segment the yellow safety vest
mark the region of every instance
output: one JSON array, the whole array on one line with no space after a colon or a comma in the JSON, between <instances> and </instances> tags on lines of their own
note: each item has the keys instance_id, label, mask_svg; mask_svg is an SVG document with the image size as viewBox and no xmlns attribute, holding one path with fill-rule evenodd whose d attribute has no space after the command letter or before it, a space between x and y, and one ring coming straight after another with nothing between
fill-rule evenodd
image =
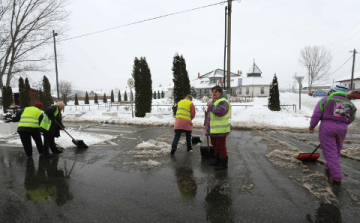
<instances>
[{"instance_id":1,"label":"yellow safety vest","mask_svg":"<svg viewBox=\"0 0 360 223\"><path fill-rule=\"evenodd\" d=\"M47 131L49 130L52 122L50 118L46 115L46 114L45 112L44 117L40 125L40 127L46 130ZM54 117L57 117L55 116L59 113L59 109L57 107L56 110L54 113Z\"/></svg>"},{"instance_id":2,"label":"yellow safety vest","mask_svg":"<svg viewBox=\"0 0 360 223\"><path fill-rule=\"evenodd\" d=\"M230 132L230 124L229 120L230 112L230 105L228 101L224 98L222 98L215 101L214 106L218 106L218 104L222 102L226 102L228 105L228 111L225 115L221 117L216 115L211 112L210 113L210 133L213 134L220 134Z\"/></svg>"},{"instance_id":3,"label":"yellow safety vest","mask_svg":"<svg viewBox=\"0 0 360 223\"><path fill-rule=\"evenodd\" d=\"M190 109L191 107L192 101L185 99L182 100L178 102L178 106L176 114L176 118L186 119L187 120L191 120L191 113Z\"/></svg>"},{"instance_id":4,"label":"yellow safety vest","mask_svg":"<svg viewBox=\"0 0 360 223\"><path fill-rule=\"evenodd\" d=\"M36 107L32 106L30 107L26 107L23 112L20 119L18 126L19 127L26 127L35 128L39 128L39 118L42 114L42 111Z\"/></svg>"}]
</instances>

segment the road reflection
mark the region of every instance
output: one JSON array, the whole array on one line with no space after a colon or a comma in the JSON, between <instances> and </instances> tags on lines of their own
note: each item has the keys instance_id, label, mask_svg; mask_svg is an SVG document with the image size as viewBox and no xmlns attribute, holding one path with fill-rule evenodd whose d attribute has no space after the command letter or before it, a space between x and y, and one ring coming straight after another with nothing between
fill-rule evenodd
<instances>
[{"instance_id":1,"label":"road reflection","mask_svg":"<svg viewBox=\"0 0 360 223\"><path fill-rule=\"evenodd\" d=\"M65 175L64 170L58 168L59 157L48 158L44 158L40 157L39 162L38 169L36 170L33 159L28 159L26 165L25 183L26 193L26 197L31 200L35 202L39 202L50 199L54 199L57 205L62 205L69 201L73 199L73 195L71 194L67 180L69 178Z\"/></svg>"},{"instance_id":2,"label":"road reflection","mask_svg":"<svg viewBox=\"0 0 360 223\"><path fill-rule=\"evenodd\" d=\"M218 223L222 223L235 222L234 217L234 211L233 202L231 197L227 175L227 171L220 171L214 173L215 179L211 182L207 189L207 195L205 199L206 205L206 218L207 222Z\"/></svg>"}]
</instances>

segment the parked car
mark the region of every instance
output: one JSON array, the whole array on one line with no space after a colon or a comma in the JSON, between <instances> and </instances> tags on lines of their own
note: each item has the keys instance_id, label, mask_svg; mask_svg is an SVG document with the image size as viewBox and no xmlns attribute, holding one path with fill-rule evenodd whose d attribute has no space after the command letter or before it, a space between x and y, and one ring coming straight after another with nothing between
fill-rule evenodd
<instances>
[{"instance_id":1,"label":"parked car","mask_svg":"<svg viewBox=\"0 0 360 223\"><path fill-rule=\"evenodd\" d=\"M308 95L311 96L313 95L314 91L309 91Z\"/></svg>"},{"instance_id":2,"label":"parked car","mask_svg":"<svg viewBox=\"0 0 360 223\"><path fill-rule=\"evenodd\" d=\"M351 100L358 99L360 99L360 90L352 90L347 93L347 98Z\"/></svg>"},{"instance_id":3,"label":"parked car","mask_svg":"<svg viewBox=\"0 0 360 223\"><path fill-rule=\"evenodd\" d=\"M313 91L315 92L311 95L314 97L323 97L328 95L328 93L324 91Z\"/></svg>"}]
</instances>

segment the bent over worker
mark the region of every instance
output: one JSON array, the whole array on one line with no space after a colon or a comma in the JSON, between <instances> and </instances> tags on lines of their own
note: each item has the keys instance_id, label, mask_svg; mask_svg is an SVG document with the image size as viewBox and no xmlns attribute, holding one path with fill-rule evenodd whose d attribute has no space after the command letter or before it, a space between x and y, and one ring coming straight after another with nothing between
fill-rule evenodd
<instances>
[{"instance_id":1,"label":"bent over worker","mask_svg":"<svg viewBox=\"0 0 360 223\"><path fill-rule=\"evenodd\" d=\"M175 135L172 144L171 155L174 155L175 152L182 132L186 133L187 152L192 152L191 137L191 135L193 127L192 119L195 117L196 113L195 108L192 102L192 97L191 95L187 95L184 99L180 100L177 105L177 110L176 114L174 127Z\"/></svg>"},{"instance_id":2,"label":"bent over worker","mask_svg":"<svg viewBox=\"0 0 360 223\"><path fill-rule=\"evenodd\" d=\"M62 117L61 112L64 109L65 105L62 101L59 101L54 104L56 105L51 106L46 109L45 114L40 126L40 131L43 133L44 137L44 143L43 152L45 157L50 157L54 155L62 153L62 151L58 149L55 143L55 137L59 137L60 135L60 129L63 131L64 127L62 123ZM49 146L52 153L51 155L49 152Z\"/></svg>"},{"instance_id":3,"label":"bent over worker","mask_svg":"<svg viewBox=\"0 0 360 223\"><path fill-rule=\"evenodd\" d=\"M20 110L16 114L16 118L19 122L17 132L18 132L26 154L28 158L32 158L32 145L31 138L35 141L36 147L40 155L42 152L42 142L40 133L39 128L40 130L40 124L43 118L43 114L41 110L43 107L43 103L38 102L33 105L35 106L30 106Z\"/></svg>"},{"instance_id":4,"label":"bent over worker","mask_svg":"<svg viewBox=\"0 0 360 223\"><path fill-rule=\"evenodd\" d=\"M329 180L334 183L339 184L341 183L343 177L340 165L339 159L343 143L346 137L348 126L350 124L354 121L357 110L355 106L347 97L348 88L341 85L337 85L333 88L333 92L328 96L321 99L317 104L311 118L309 130L313 131L321 119L319 131L319 139L324 157L326 161L325 170L329 172Z\"/></svg>"}]
</instances>

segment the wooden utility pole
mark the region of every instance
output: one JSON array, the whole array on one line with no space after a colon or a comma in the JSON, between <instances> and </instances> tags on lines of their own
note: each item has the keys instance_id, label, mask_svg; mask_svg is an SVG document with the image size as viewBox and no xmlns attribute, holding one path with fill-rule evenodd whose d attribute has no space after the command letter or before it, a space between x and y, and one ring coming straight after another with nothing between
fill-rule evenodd
<instances>
[{"instance_id":1,"label":"wooden utility pole","mask_svg":"<svg viewBox=\"0 0 360 223\"><path fill-rule=\"evenodd\" d=\"M349 90L354 90L353 87L354 72L355 64L355 56L357 52L356 53L356 49L353 50L355 51L351 51L349 52L353 52L353 60L352 69L351 82Z\"/></svg>"},{"instance_id":2,"label":"wooden utility pole","mask_svg":"<svg viewBox=\"0 0 360 223\"><path fill-rule=\"evenodd\" d=\"M230 74L231 66L230 68L231 54L231 18L232 4L232 0L228 0L228 22L227 27L228 25L228 30L227 53L227 94L229 97L231 92L230 83Z\"/></svg>"},{"instance_id":3,"label":"wooden utility pole","mask_svg":"<svg viewBox=\"0 0 360 223\"><path fill-rule=\"evenodd\" d=\"M55 62L56 77L57 93L57 98L58 102L60 100L59 93L58 77L57 59L56 47L56 43L55 36L57 36L57 32L56 34L54 30L53 31L53 36L54 46Z\"/></svg>"}]
</instances>

